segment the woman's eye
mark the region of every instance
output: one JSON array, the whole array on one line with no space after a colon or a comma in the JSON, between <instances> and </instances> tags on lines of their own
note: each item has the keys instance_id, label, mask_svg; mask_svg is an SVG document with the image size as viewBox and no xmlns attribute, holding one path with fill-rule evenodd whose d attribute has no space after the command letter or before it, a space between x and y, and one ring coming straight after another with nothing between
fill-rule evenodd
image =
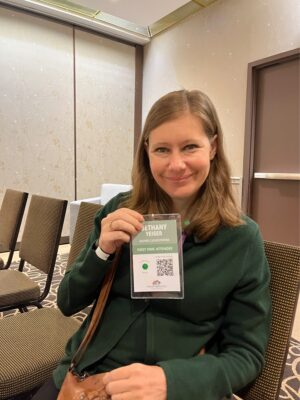
<instances>
[{"instance_id":1,"label":"woman's eye","mask_svg":"<svg viewBox=\"0 0 300 400\"><path fill-rule=\"evenodd\" d=\"M167 153L168 151L168 149L164 147L160 147L155 149L155 153L161 153L159 154L163 153Z\"/></svg>"},{"instance_id":2,"label":"woman's eye","mask_svg":"<svg viewBox=\"0 0 300 400\"><path fill-rule=\"evenodd\" d=\"M198 148L199 146L195 144L189 144L183 147L185 148L182 150L187 151L192 151Z\"/></svg>"}]
</instances>

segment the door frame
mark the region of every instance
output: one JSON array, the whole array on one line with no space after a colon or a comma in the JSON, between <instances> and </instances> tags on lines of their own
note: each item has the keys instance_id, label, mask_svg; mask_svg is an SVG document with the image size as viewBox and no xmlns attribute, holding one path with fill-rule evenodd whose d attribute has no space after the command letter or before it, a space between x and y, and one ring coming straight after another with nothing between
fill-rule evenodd
<instances>
[{"instance_id":1,"label":"door frame","mask_svg":"<svg viewBox=\"0 0 300 400\"><path fill-rule=\"evenodd\" d=\"M251 208L251 197L254 173L254 154L255 132L257 98L258 85L257 84L259 71L264 68L277 64L279 64L296 59L300 57L300 48L295 49L259 60L248 64L247 77L246 113L245 122L244 156L243 169L242 201L242 211L249 216Z\"/></svg>"}]
</instances>

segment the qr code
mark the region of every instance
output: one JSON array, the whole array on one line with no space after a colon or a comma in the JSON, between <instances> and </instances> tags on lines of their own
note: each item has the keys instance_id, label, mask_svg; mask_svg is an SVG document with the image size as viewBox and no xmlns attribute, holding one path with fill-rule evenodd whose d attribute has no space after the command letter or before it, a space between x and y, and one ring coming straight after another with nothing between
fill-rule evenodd
<instances>
[{"instance_id":1,"label":"qr code","mask_svg":"<svg viewBox=\"0 0 300 400\"><path fill-rule=\"evenodd\" d=\"M162 258L156 260L157 274L157 276L174 276L173 263L173 259L171 258Z\"/></svg>"}]
</instances>

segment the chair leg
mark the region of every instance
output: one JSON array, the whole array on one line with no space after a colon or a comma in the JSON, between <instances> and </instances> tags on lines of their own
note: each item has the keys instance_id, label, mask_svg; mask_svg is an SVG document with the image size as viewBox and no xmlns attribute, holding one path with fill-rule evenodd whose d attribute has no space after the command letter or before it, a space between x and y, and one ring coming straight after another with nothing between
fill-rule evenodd
<instances>
[{"instance_id":1,"label":"chair leg","mask_svg":"<svg viewBox=\"0 0 300 400\"><path fill-rule=\"evenodd\" d=\"M22 307L18 307L18 308L21 313L28 312L28 308L25 306L20 306Z\"/></svg>"},{"instance_id":2,"label":"chair leg","mask_svg":"<svg viewBox=\"0 0 300 400\"><path fill-rule=\"evenodd\" d=\"M14 252L14 250L11 250L9 254L9 256L4 268L4 269L8 269L10 266L13 258Z\"/></svg>"},{"instance_id":3,"label":"chair leg","mask_svg":"<svg viewBox=\"0 0 300 400\"><path fill-rule=\"evenodd\" d=\"M30 306L34 306L40 309L43 308L42 304L39 302L34 302L30 304ZM27 307L28 306L22 306L18 307L18 308L21 313L27 312L29 311Z\"/></svg>"}]
</instances>

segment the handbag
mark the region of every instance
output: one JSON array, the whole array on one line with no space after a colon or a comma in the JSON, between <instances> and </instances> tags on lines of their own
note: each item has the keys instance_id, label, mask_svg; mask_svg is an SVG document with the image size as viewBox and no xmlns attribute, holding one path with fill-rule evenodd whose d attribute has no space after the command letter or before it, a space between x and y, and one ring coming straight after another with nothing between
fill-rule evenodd
<instances>
[{"instance_id":1,"label":"handbag","mask_svg":"<svg viewBox=\"0 0 300 400\"><path fill-rule=\"evenodd\" d=\"M81 359L99 323L104 310L113 281L120 256L120 248L115 255L111 268L106 273L94 311L92 318L86 333L81 343L73 357L71 363L69 370L66 375L57 398L57 400L109 400L110 396L106 393L103 378L106 373L101 373L93 375L89 375L86 373L80 374L76 372L76 367Z\"/></svg>"}]
</instances>

